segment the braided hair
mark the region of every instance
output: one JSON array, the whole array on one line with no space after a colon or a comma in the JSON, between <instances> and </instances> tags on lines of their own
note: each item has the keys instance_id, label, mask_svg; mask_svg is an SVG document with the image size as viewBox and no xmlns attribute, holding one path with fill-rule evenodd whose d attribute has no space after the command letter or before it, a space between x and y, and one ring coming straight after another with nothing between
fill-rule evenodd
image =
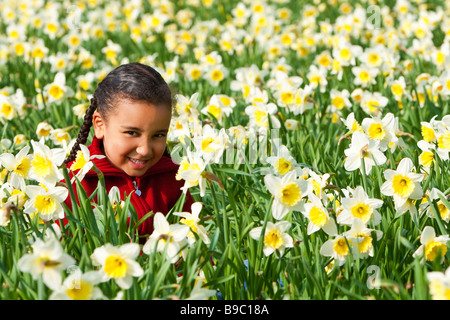
<instances>
[{"instance_id":1,"label":"braided hair","mask_svg":"<svg viewBox=\"0 0 450 320\"><path fill-rule=\"evenodd\" d=\"M128 99L134 101L143 101L155 105L161 105L166 106L172 110L173 101L171 90L161 75L156 70L149 66L136 62L121 65L110 72L99 84L90 102L90 106L87 108L79 134L71 151L64 164L67 164L75 159L77 153L80 149L80 145L86 143L92 126L93 114L97 110L106 121L109 115L114 109L117 101L121 99ZM169 155L166 147L165 155Z\"/></svg>"}]
</instances>

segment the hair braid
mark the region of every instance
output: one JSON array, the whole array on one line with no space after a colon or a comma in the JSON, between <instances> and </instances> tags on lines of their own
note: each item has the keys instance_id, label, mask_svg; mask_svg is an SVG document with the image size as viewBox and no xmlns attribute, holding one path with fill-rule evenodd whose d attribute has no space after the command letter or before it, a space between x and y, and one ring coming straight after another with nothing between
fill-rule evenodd
<instances>
[{"instance_id":1,"label":"hair braid","mask_svg":"<svg viewBox=\"0 0 450 320\"><path fill-rule=\"evenodd\" d=\"M74 160L78 151L80 148L80 144L85 144L89 135L92 125L93 115L97 107L97 102L95 97L93 97L90 102L90 106L87 109L84 117L84 121L80 129L78 136L72 149L69 155L65 160L65 164L67 164Z\"/></svg>"}]
</instances>

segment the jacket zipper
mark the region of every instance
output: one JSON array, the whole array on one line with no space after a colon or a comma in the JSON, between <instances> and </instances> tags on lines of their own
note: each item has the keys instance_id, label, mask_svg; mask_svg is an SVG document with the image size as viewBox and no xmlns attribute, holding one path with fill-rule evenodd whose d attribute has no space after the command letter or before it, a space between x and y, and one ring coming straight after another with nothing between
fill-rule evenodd
<instances>
[{"instance_id":1,"label":"jacket zipper","mask_svg":"<svg viewBox=\"0 0 450 320\"><path fill-rule=\"evenodd\" d=\"M135 189L135 193L139 196L141 196L141 192L138 187L138 185L136 179L133 179L133 184Z\"/></svg>"}]
</instances>

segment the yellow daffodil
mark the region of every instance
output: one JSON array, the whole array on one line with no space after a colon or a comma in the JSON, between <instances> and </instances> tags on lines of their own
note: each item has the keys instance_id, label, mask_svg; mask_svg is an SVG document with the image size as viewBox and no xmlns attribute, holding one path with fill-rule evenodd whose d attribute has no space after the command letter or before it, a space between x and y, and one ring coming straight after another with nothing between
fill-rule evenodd
<instances>
[{"instance_id":1,"label":"yellow daffodil","mask_svg":"<svg viewBox=\"0 0 450 320\"><path fill-rule=\"evenodd\" d=\"M104 299L106 298L103 294L100 288L95 286L102 281L101 273L97 271L90 271L83 273L78 269L74 269L67 278L65 278L62 284L49 296L49 300L93 300Z\"/></svg>"},{"instance_id":2,"label":"yellow daffodil","mask_svg":"<svg viewBox=\"0 0 450 320\"><path fill-rule=\"evenodd\" d=\"M367 135L359 131L355 131L352 135L352 139L349 148L344 150L346 157L344 164L345 169L349 171L353 171L358 169L362 170L362 159L364 159L364 169L367 175L371 172L373 166L378 166L383 164L386 162L387 158L379 148L379 142L375 140L370 139Z\"/></svg>"},{"instance_id":3,"label":"yellow daffodil","mask_svg":"<svg viewBox=\"0 0 450 320\"><path fill-rule=\"evenodd\" d=\"M210 240L208 236L206 228L200 223L200 219L199 215L202 209L203 205L201 202L194 202L191 207L191 213L187 212L174 212L173 215L180 216L181 218L179 223L184 224L190 227L190 231L187 236L189 244L195 243L195 237L194 233L198 235L201 240L206 244L210 244Z\"/></svg>"},{"instance_id":4,"label":"yellow daffodil","mask_svg":"<svg viewBox=\"0 0 450 320\"><path fill-rule=\"evenodd\" d=\"M24 212L30 214L38 214L41 219L48 221L52 220L61 219L65 216L64 210L61 204L65 201L68 195L68 190L64 187L57 186L53 187L46 187L35 185L26 185L25 192L28 197L29 198L25 204Z\"/></svg>"},{"instance_id":5,"label":"yellow daffodil","mask_svg":"<svg viewBox=\"0 0 450 320\"><path fill-rule=\"evenodd\" d=\"M204 176L204 172L207 164L209 160L205 161L199 152L193 152L189 150L186 150L186 153L181 160L179 168L176 175L176 179L179 180L184 179L185 183L182 189L185 193L189 188L197 186L200 188L200 192L201 196L204 196L206 189L206 179Z\"/></svg>"},{"instance_id":6,"label":"yellow daffodil","mask_svg":"<svg viewBox=\"0 0 450 320\"><path fill-rule=\"evenodd\" d=\"M75 160L70 167L69 170L76 172L75 176L71 182L73 183L76 176L80 181L85 177L86 173L90 171L95 164L91 161L94 159L101 159L106 157L102 155L97 155L91 156L88 148L84 145L80 145L80 150L77 151Z\"/></svg>"},{"instance_id":7,"label":"yellow daffodil","mask_svg":"<svg viewBox=\"0 0 450 320\"><path fill-rule=\"evenodd\" d=\"M364 131L361 126L361 124L355 119L355 115L352 111L347 117L348 118L342 119L341 117L341 119L350 132L351 133L358 131L364 132Z\"/></svg>"},{"instance_id":8,"label":"yellow daffodil","mask_svg":"<svg viewBox=\"0 0 450 320\"><path fill-rule=\"evenodd\" d=\"M436 162L434 158L435 154L435 145L427 142L425 140L421 140L419 141L418 141L417 145L421 151L421 152L418 159L419 159L419 163L422 167L423 170L429 175L431 164Z\"/></svg>"},{"instance_id":9,"label":"yellow daffodil","mask_svg":"<svg viewBox=\"0 0 450 320\"><path fill-rule=\"evenodd\" d=\"M133 282L133 277L138 277L142 276L144 272L141 266L135 259L139 256L140 248L138 244L134 243L126 243L118 246L114 246L107 242L106 244L95 249L91 256L92 262L94 266L100 266L99 272L101 272L102 282L112 279L116 282L117 285L123 289L129 289Z\"/></svg>"},{"instance_id":10,"label":"yellow daffodil","mask_svg":"<svg viewBox=\"0 0 450 320\"><path fill-rule=\"evenodd\" d=\"M295 159L291 154L288 149L285 145L281 145L276 152L278 154L271 156L266 159L267 163L271 164L272 167L275 174L279 176L283 176L290 171L295 170L297 163Z\"/></svg>"},{"instance_id":11,"label":"yellow daffodil","mask_svg":"<svg viewBox=\"0 0 450 320\"><path fill-rule=\"evenodd\" d=\"M328 210L324 206L322 202L318 197L311 193L308 196L308 202L304 204L304 208L305 209L301 210L304 216L308 218L309 222L307 229L307 234L309 235L322 229L325 233L331 236L337 235L337 228L335 220L328 214Z\"/></svg>"},{"instance_id":12,"label":"yellow daffodil","mask_svg":"<svg viewBox=\"0 0 450 320\"><path fill-rule=\"evenodd\" d=\"M33 252L24 254L18 261L18 267L20 271L32 274L33 279L37 279L41 275L44 283L50 288L54 290L58 290L62 281L62 272L75 263L75 259L66 253L64 251L59 240L52 238L46 241L38 239L33 243Z\"/></svg>"},{"instance_id":13,"label":"yellow daffodil","mask_svg":"<svg viewBox=\"0 0 450 320\"><path fill-rule=\"evenodd\" d=\"M193 94L190 97L179 94L175 95L176 103L176 109L179 115L186 115L190 117L196 117L200 115L199 111L197 107L199 103L198 96L199 98L199 93L197 92Z\"/></svg>"},{"instance_id":14,"label":"yellow daffodil","mask_svg":"<svg viewBox=\"0 0 450 320\"><path fill-rule=\"evenodd\" d=\"M279 128L281 124L277 117L275 115L277 111L277 106L273 103L269 103L255 102L254 104L250 105L245 108L245 113L249 116L250 120L250 126L254 126L264 131L270 128Z\"/></svg>"},{"instance_id":15,"label":"yellow daffodil","mask_svg":"<svg viewBox=\"0 0 450 320\"><path fill-rule=\"evenodd\" d=\"M54 81L51 83L46 85L44 88L45 95L48 97L48 102L54 102L59 104L66 98L73 95L74 93L73 89L66 85L66 75L62 72L58 72L55 76Z\"/></svg>"},{"instance_id":16,"label":"yellow daffodil","mask_svg":"<svg viewBox=\"0 0 450 320\"><path fill-rule=\"evenodd\" d=\"M413 171L414 167L412 160L408 158L403 158L398 165L397 170L387 169L384 172L384 176L386 180L381 187L382 194L393 197L396 209L398 209L406 203L408 199L417 200L422 199L423 191L420 182L425 178L423 174L416 173Z\"/></svg>"},{"instance_id":17,"label":"yellow daffodil","mask_svg":"<svg viewBox=\"0 0 450 320\"><path fill-rule=\"evenodd\" d=\"M210 99L208 103L201 111L201 113L206 115L210 115L216 120L220 123L222 123L223 119L230 115L233 111L232 106L235 105L230 98L220 95L214 94Z\"/></svg>"},{"instance_id":18,"label":"yellow daffodil","mask_svg":"<svg viewBox=\"0 0 450 320\"><path fill-rule=\"evenodd\" d=\"M380 116L383 110L386 106L388 102L388 99L379 92L375 92L363 91L361 99L360 104L362 108L367 114L375 116Z\"/></svg>"},{"instance_id":19,"label":"yellow daffodil","mask_svg":"<svg viewBox=\"0 0 450 320\"><path fill-rule=\"evenodd\" d=\"M339 90L335 89L331 89L330 96L331 101L331 105L330 106L333 111L345 109L343 108L350 108L352 105L349 99L350 95L349 91L347 89Z\"/></svg>"},{"instance_id":20,"label":"yellow daffodil","mask_svg":"<svg viewBox=\"0 0 450 320\"><path fill-rule=\"evenodd\" d=\"M311 193L311 186L306 180L297 178L297 172L294 170L288 172L282 177L275 176L271 174L267 174L264 178L265 185L274 198L272 205L272 214L275 219L280 220L291 210L299 211L303 210L304 203L303 199Z\"/></svg>"},{"instance_id":21,"label":"yellow daffodil","mask_svg":"<svg viewBox=\"0 0 450 320\"><path fill-rule=\"evenodd\" d=\"M429 282L429 289L431 296L433 300L450 300L450 267L448 267L445 272L436 271L428 272L427 274L427 278Z\"/></svg>"},{"instance_id":22,"label":"yellow daffodil","mask_svg":"<svg viewBox=\"0 0 450 320\"><path fill-rule=\"evenodd\" d=\"M32 140L31 143L33 147L33 153L31 157L31 170L30 175L32 178L49 186L54 186L57 182L62 180L63 176L60 168L59 168L65 159L66 153L64 149L60 148L51 149L46 145L40 142L37 142Z\"/></svg>"},{"instance_id":23,"label":"yellow daffodil","mask_svg":"<svg viewBox=\"0 0 450 320\"><path fill-rule=\"evenodd\" d=\"M230 72L226 66L220 63L209 67L204 71L203 78L207 80L211 86L216 87L228 76Z\"/></svg>"},{"instance_id":24,"label":"yellow daffodil","mask_svg":"<svg viewBox=\"0 0 450 320\"><path fill-rule=\"evenodd\" d=\"M25 185L25 179L29 179L29 174L31 167L31 160L28 154L30 147L26 146L15 155L8 153L4 153L0 155L0 162L9 172L9 181L13 187L20 189L24 189Z\"/></svg>"},{"instance_id":25,"label":"yellow daffodil","mask_svg":"<svg viewBox=\"0 0 450 320\"><path fill-rule=\"evenodd\" d=\"M365 190L360 186L351 191L351 196L343 198L341 201L343 210L337 217L337 222L341 224L351 225L354 218L360 218L364 224L368 224L371 218L374 226L378 225L381 221L381 215L376 209L380 208L383 204L383 201L379 199L369 198Z\"/></svg>"},{"instance_id":26,"label":"yellow daffodil","mask_svg":"<svg viewBox=\"0 0 450 320\"><path fill-rule=\"evenodd\" d=\"M293 241L292 237L285 232L292 226L288 221L279 221L275 223L268 221L263 233L263 227L257 227L250 230L250 235L253 239L258 241L262 238L264 244L263 251L266 257L274 253L279 257L282 256L286 248L293 247Z\"/></svg>"},{"instance_id":27,"label":"yellow daffodil","mask_svg":"<svg viewBox=\"0 0 450 320\"><path fill-rule=\"evenodd\" d=\"M11 211L13 210L14 206L10 204L5 204L7 205L0 204L0 226L5 227L10 223L11 217Z\"/></svg>"},{"instance_id":28,"label":"yellow daffodil","mask_svg":"<svg viewBox=\"0 0 450 320\"><path fill-rule=\"evenodd\" d=\"M347 257L351 254L351 248L349 245L349 241L343 235L339 235L331 239L327 240L320 248L320 254L327 257L332 257L336 263L337 262L338 266L342 266L345 262Z\"/></svg>"},{"instance_id":29,"label":"yellow daffodil","mask_svg":"<svg viewBox=\"0 0 450 320\"><path fill-rule=\"evenodd\" d=\"M187 237L190 230L190 226L185 224L170 224L162 213L157 212L154 217L154 230L143 247L143 252L149 255L153 253L156 248L156 252L166 252L166 258L173 263L178 261L185 242L187 243Z\"/></svg>"},{"instance_id":30,"label":"yellow daffodil","mask_svg":"<svg viewBox=\"0 0 450 320\"><path fill-rule=\"evenodd\" d=\"M423 230L420 239L421 246L413 253L413 257L420 257L422 262L426 260L431 262L436 261L442 263L447 252L447 242L450 241L450 237L447 235L436 236L435 229L431 226L426 226Z\"/></svg>"},{"instance_id":31,"label":"yellow daffodil","mask_svg":"<svg viewBox=\"0 0 450 320\"><path fill-rule=\"evenodd\" d=\"M351 229L343 234L349 241L352 248L352 252L355 258L366 258L369 256L373 257L373 241L372 232L375 232L376 236L376 240L380 240L383 234L383 231L367 228L367 227L360 218L353 218Z\"/></svg>"},{"instance_id":32,"label":"yellow daffodil","mask_svg":"<svg viewBox=\"0 0 450 320\"><path fill-rule=\"evenodd\" d=\"M395 127L396 123L396 118L392 113L388 113L382 118L377 116L373 116L368 118L363 119L361 126L369 138L373 140L379 141L379 147L382 152L386 151L388 147L393 144L397 143L398 139L396 135Z\"/></svg>"}]
</instances>

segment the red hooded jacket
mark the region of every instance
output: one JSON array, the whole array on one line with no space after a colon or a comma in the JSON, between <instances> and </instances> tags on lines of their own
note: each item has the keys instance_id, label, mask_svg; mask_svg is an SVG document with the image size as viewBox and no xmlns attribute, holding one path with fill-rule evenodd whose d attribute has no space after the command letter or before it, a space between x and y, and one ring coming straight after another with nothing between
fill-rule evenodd
<instances>
[{"instance_id":1,"label":"red hooded jacket","mask_svg":"<svg viewBox=\"0 0 450 320\"><path fill-rule=\"evenodd\" d=\"M106 157L101 159L92 159L96 166L104 175L107 192L114 186L119 187L121 199L125 199L125 194L129 196L131 193L131 202L135 209L139 219L151 211L167 214L175 204L182 194L181 188L184 184L182 180L176 180L175 176L179 166L175 163L168 156L164 156L141 177L130 177L123 171L113 166ZM94 192L98 184L98 177L96 171L90 170L81 181L81 182L88 196ZM153 233L153 216L144 221L138 228L139 235L144 236ZM92 143L88 147L91 156L96 155L103 155L101 148L102 141L94 137ZM183 211L190 212L192 203L194 202L189 192L186 195ZM65 202L70 209L72 206L70 197L67 197ZM75 194L77 196L75 183L73 183ZM69 169L72 162L67 165Z\"/></svg>"}]
</instances>

